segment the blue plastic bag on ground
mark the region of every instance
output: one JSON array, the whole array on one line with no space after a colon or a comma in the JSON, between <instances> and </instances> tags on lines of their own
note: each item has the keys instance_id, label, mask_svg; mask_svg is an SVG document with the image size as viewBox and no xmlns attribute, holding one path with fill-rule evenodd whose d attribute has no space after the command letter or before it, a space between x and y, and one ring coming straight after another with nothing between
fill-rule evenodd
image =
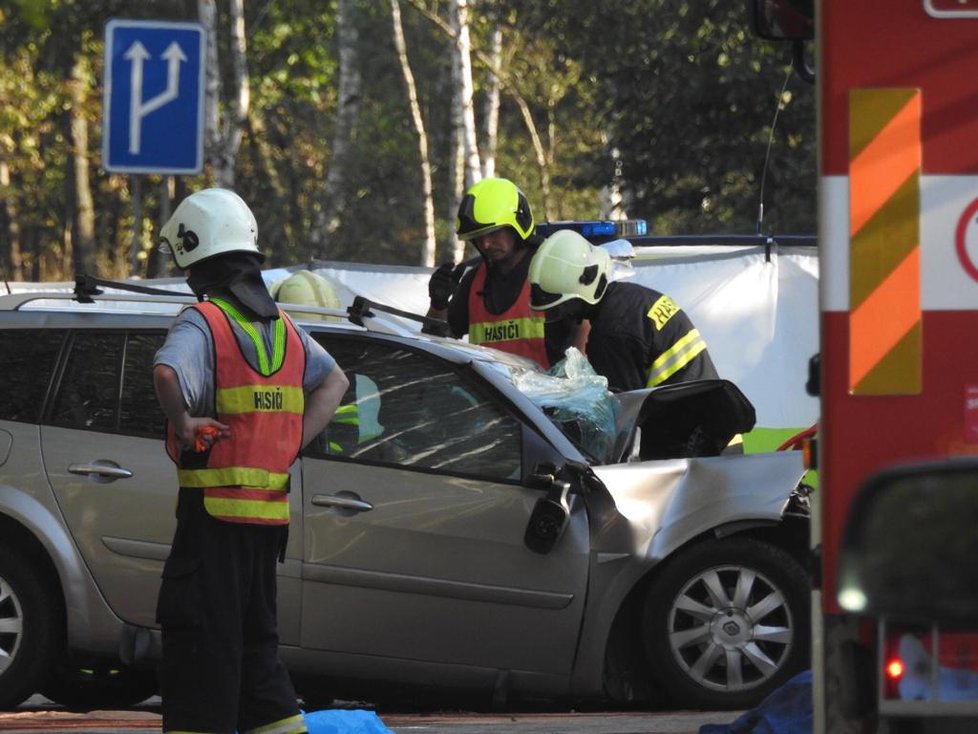
<instances>
[{"instance_id":1,"label":"blue plastic bag on ground","mask_svg":"<svg viewBox=\"0 0 978 734\"><path fill-rule=\"evenodd\" d=\"M699 734L812 734L813 724L812 673L808 669L792 678L762 701L756 708L744 713L731 724L708 724L700 727Z\"/></svg>"},{"instance_id":2,"label":"blue plastic bag on ground","mask_svg":"<svg viewBox=\"0 0 978 734\"><path fill-rule=\"evenodd\" d=\"M310 734L393 734L373 711L329 709L311 712L303 712L304 721Z\"/></svg>"}]
</instances>

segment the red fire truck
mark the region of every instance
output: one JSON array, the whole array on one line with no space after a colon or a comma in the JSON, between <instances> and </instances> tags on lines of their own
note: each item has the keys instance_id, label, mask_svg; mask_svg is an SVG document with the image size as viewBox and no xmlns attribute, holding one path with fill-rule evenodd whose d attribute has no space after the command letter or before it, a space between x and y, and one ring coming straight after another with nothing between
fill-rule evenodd
<instances>
[{"instance_id":1,"label":"red fire truck","mask_svg":"<svg viewBox=\"0 0 978 734\"><path fill-rule=\"evenodd\" d=\"M815 540L822 573L815 596L814 667L816 731L834 734L874 731L978 731L978 637L978 604L967 605L976 592L954 586L978 580L978 557L963 553L978 530L971 512L978 486L978 463L959 458L978 454L978 0L751 0L759 34L794 42L796 65L815 76L819 114L820 388L819 465L822 483L817 494Z\"/></svg>"}]
</instances>

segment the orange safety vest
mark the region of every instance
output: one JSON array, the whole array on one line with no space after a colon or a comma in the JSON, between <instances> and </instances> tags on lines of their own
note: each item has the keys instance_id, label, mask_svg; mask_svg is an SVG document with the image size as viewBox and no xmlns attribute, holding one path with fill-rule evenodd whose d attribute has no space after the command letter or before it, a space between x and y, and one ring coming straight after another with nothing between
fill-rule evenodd
<instances>
[{"instance_id":1,"label":"orange safety vest","mask_svg":"<svg viewBox=\"0 0 978 734\"><path fill-rule=\"evenodd\" d=\"M230 426L230 437L215 441L202 467L180 458L193 456L182 452L171 425L167 425L167 452L177 465L180 487L202 488L205 508L213 516L224 521L249 524L282 525L289 523L288 472L301 447L304 395L302 389L305 365L305 351L295 327L283 312L274 324L274 352L269 360L259 333L233 305L218 299L192 306L204 316L213 337L215 353L215 379L216 419ZM242 352L230 323L231 318L237 321L254 342L259 356L259 370L252 368Z\"/></svg>"},{"instance_id":2,"label":"orange safety vest","mask_svg":"<svg viewBox=\"0 0 978 734\"><path fill-rule=\"evenodd\" d=\"M484 262L479 264L469 291L469 343L480 344L532 359L545 368L550 366L545 343L545 313L530 308L530 285L528 279L524 281L519 295L511 306L501 314L490 314L481 295L485 285L488 270Z\"/></svg>"}]
</instances>

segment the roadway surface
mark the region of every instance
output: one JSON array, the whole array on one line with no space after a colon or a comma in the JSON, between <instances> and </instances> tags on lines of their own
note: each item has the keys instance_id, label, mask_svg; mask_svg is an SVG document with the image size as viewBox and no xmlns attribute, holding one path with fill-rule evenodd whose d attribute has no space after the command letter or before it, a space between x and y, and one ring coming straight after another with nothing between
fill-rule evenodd
<instances>
[{"instance_id":1,"label":"roadway surface","mask_svg":"<svg viewBox=\"0 0 978 734\"><path fill-rule=\"evenodd\" d=\"M611 712L492 713L439 712L425 713L380 713L380 720L394 734L583 734L698 734L700 726L710 723L725 724L733 722L740 712ZM40 731L67 734L161 734L161 723L158 698L151 699L137 707L122 711L72 712L53 704L40 696L34 696L14 712L0 712L0 730L6 734L35 734Z\"/></svg>"}]
</instances>

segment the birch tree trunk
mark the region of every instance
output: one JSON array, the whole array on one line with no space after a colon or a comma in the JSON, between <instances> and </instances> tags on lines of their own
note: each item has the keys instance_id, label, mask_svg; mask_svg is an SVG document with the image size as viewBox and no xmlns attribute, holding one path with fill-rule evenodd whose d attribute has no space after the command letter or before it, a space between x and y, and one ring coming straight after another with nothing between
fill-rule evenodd
<instances>
[{"instance_id":1,"label":"birch tree trunk","mask_svg":"<svg viewBox=\"0 0 978 734\"><path fill-rule=\"evenodd\" d=\"M462 24L458 22L458 14L453 12L451 23L446 23L429 9L419 0L408 0L415 9L421 13L453 40L455 47L453 70L453 87L457 93L453 95L453 114L459 114L462 120L460 124L464 142L474 138L474 134L470 137L467 131L469 125L465 122L466 96L468 99L468 110L472 110L471 58L473 54L468 39L468 23L464 24L465 33L463 41ZM533 118L528 104L519 91L516 81L502 70L502 65L495 62L485 54L475 52L475 57L490 70L496 69L499 90L510 96L517 104L534 152L535 161L540 172L544 217L551 220L555 216L552 201L549 161L552 156L545 147ZM466 187L477 180L478 176L472 174L471 159L464 150ZM456 261L461 259L464 242L455 245ZM459 53L459 48L464 46L468 50L465 54ZM453 0L464 5L467 0ZM464 82L467 68L468 83ZM478 153L476 149L475 154L477 166ZM452 213L453 221L455 214L454 209ZM475 119L473 114L468 119ZM467 62L463 68L463 61Z\"/></svg>"},{"instance_id":2,"label":"birch tree trunk","mask_svg":"<svg viewBox=\"0 0 978 734\"><path fill-rule=\"evenodd\" d=\"M199 20L204 29L205 41L205 83L204 120L205 158L215 171L219 167L221 140L219 123L221 92L221 83L218 65L218 56L216 22L216 0L198 0L198 12Z\"/></svg>"},{"instance_id":3,"label":"birch tree trunk","mask_svg":"<svg viewBox=\"0 0 978 734\"><path fill-rule=\"evenodd\" d=\"M450 7L451 26L454 36L454 49L458 67L458 84L463 136L463 147L465 163L465 183L466 189L481 178L481 168L478 149L474 109L474 89L472 77L471 50L468 14L468 0L452 0Z\"/></svg>"},{"instance_id":4,"label":"birch tree trunk","mask_svg":"<svg viewBox=\"0 0 978 734\"><path fill-rule=\"evenodd\" d=\"M218 170L218 184L227 188L232 188L235 180L235 165L250 107L250 78L247 65L247 44L244 17L244 0L230 0L231 21L230 26L230 46L231 61L234 84L234 95L229 101L223 127L223 153L222 158L225 165Z\"/></svg>"},{"instance_id":5,"label":"birch tree trunk","mask_svg":"<svg viewBox=\"0 0 978 734\"><path fill-rule=\"evenodd\" d=\"M205 92L206 98L205 137L208 142L208 159L211 164L214 177L219 186L233 188L235 180L235 165L250 104L250 84L246 56L247 49L244 19L243 0L229 0L230 16L230 48L234 94L227 102L227 109L222 125L220 111L222 92L218 62L215 0L198 0L199 17L206 34L206 69Z\"/></svg>"},{"instance_id":6,"label":"birch tree trunk","mask_svg":"<svg viewBox=\"0 0 978 734\"><path fill-rule=\"evenodd\" d=\"M531 140L536 161L540 172L541 190L543 200L544 218L549 220L554 218L554 210L551 193L549 157L532 116L529 106L524 98L518 94L514 94L513 97L519 108ZM539 217L537 221L545 221Z\"/></svg>"},{"instance_id":7,"label":"birch tree trunk","mask_svg":"<svg viewBox=\"0 0 978 734\"><path fill-rule=\"evenodd\" d=\"M310 243L314 252L318 253L321 258L326 259L329 240L337 231L342 220L343 204L341 194L345 177L345 168L351 141L355 138L360 106L362 79L360 74L357 48L359 39L354 17L354 0L337 0L337 32L339 65L338 104L334 137L331 146L327 174L320 205L315 215L310 233Z\"/></svg>"},{"instance_id":8,"label":"birch tree trunk","mask_svg":"<svg viewBox=\"0 0 978 734\"><path fill-rule=\"evenodd\" d=\"M399 4L399 0L391 0L394 42L407 90L412 119L418 141L418 148L422 178L422 190L421 194L425 234L421 250L420 265L433 267L435 259L434 208L431 175L431 166L429 157L427 136L419 102L414 78L408 57Z\"/></svg>"},{"instance_id":9,"label":"birch tree trunk","mask_svg":"<svg viewBox=\"0 0 978 734\"><path fill-rule=\"evenodd\" d=\"M502 57L502 31L497 21L492 29L488 59L490 64L484 111L484 128L482 164L482 175L487 178L495 176L495 157L498 135L498 122L500 102L500 83L499 74Z\"/></svg>"},{"instance_id":10,"label":"birch tree trunk","mask_svg":"<svg viewBox=\"0 0 978 734\"><path fill-rule=\"evenodd\" d=\"M447 220L450 224L446 238L445 251L451 253L452 262L458 263L463 259L465 243L456 236L454 224L465 186L465 157L464 152L462 108L462 93L460 60L453 47L451 66L452 94L450 112L450 132L449 139L450 149L448 157L449 167L449 192Z\"/></svg>"},{"instance_id":11,"label":"birch tree trunk","mask_svg":"<svg viewBox=\"0 0 978 734\"><path fill-rule=\"evenodd\" d=\"M465 170L465 165L461 125L453 128L451 136L451 154L449 158L450 172L450 189L452 194L449 198L449 208L447 219L449 225L446 251L451 253L451 258L454 263L460 263L464 258L466 242L457 237L455 230L455 224L464 186ZM457 104L453 104L454 111L461 109ZM461 118L459 114L459 122Z\"/></svg>"},{"instance_id":12,"label":"birch tree trunk","mask_svg":"<svg viewBox=\"0 0 978 734\"><path fill-rule=\"evenodd\" d=\"M20 281L25 279L22 266L21 233L16 201L14 197L5 196L0 199L0 242L5 244L0 263L3 269L3 280L9 280ZM8 190L11 183L10 170L8 163L0 159L0 187Z\"/></svg>"}]
</instances>

